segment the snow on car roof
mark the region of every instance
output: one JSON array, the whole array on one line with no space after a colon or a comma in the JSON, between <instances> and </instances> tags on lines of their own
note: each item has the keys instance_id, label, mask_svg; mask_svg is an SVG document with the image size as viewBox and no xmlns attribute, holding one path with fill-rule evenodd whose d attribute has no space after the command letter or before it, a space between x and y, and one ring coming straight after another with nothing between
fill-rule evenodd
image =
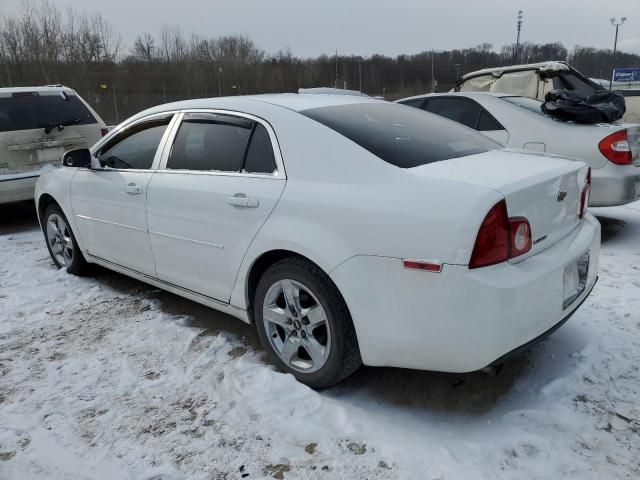
<instances>
[{"instance_id":1,"label":"snow on car roof","mask_svg":"<svg viewBox=\"0 0 640 480\"><path fill-rule=\"evenodd\" d=\"M501 74L508 71L531 70L549 71L570 70L569 66L564 62L556 61L547 61L538 63L526 64L507 66L495 67L478 70L464 75L460 78L463 80L473 77L485 74Z\"/></svg>"}]
</instances>

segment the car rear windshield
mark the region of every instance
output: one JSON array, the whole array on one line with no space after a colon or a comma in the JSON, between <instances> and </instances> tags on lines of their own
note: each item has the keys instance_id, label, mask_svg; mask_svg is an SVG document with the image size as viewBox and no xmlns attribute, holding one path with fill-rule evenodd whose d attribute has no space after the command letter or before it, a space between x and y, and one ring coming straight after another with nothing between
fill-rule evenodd
<instances>
[{"instance_id":1,"label":"car rear windshield","mask_svg":"<svg viewBox=\"0 0 640 480\"><path fill-rule=\"evenodd\" d=\"M379 102L381 103L361 103L315 108L301 111L300 113L340 133L386 162L402 168L410 168L439 161L481 153L494 149L503 148L499 144L476 132L444 118L410 107L398 104Z\"/></svg>"},{"instance_id":2,"label":"car rear windshield","mask_svg":"<svg viewBox=\"0 0 640 480\"><path fill-rule=\"evenodd\" d=\"M77 96L71 94L47 95L40 95L36 93L26 94L21 93L8 97L0 97L0 132L55 127L62 124L75 125L95 124L97 121Z\"/></svg>"},{"instance_id":3,"label":"car rear windshield","mask_svg":"<svg viewBox=\"0 0 640 480\"><path fill-rule=\"evenodd\" d=\"M538 114L543 115L544 114L541 108L543 104L541 101L526 97L522 97L515 96L511 97L502 97L502 99L508 102Z\"/></svg>"}]
</instances>

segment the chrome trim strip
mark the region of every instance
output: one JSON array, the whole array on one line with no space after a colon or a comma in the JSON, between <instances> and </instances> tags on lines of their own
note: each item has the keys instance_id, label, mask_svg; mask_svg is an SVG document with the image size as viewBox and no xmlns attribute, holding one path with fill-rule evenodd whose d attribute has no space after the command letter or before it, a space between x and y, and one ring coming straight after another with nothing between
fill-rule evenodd
<instances>
[{"instance_id":1,"label":"chrome trim strip","mask_svg":"<svg viewBox=\"0 0 640 480\"><path fill-rule=\"evenodd\" d=\"M96 218L78 214L76 214L76 217L81 219L94 221L100 223L117 226L123 228L141 232L148 233L146 229L144 229L137 227L127 225Z\"/></svg>"},{"instance_id":2,"label":"chrome trim strip","mask_svg":"<svg viewBox=\"0 0 640 480\"><path fill-rule=\"evenodd\" d=\"M201 245L208 246L220 249L222 249L225 247L223 245L197 240L170 234L153 231L149 231L150 234L152 234L169 238L177 240L190 242Z\"/></svg>"}]
</instances>

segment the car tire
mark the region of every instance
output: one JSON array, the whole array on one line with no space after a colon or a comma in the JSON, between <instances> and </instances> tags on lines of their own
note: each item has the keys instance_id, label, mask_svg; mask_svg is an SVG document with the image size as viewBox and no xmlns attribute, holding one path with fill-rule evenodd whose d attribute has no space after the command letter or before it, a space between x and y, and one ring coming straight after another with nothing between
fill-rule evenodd
<instances>
[{"instance_id":1,"label":"car tire","mask_svg":"<svg viewBox=\"0 0 640 480\"><path fill-rule=\"evenodd\" d=\"M53 261L57 268L66 268L68 273L79 275L86 273L88 265L78 245L72 230L66 217L58 205L49 205L44 211L42 226L48 250Z\"/></svg>"},{"instance_id":2,"label":"car tire","mask_svg":"<svg viewBox=\"0 0 640 480\"><path fill-rule=\"evenodd\" d=\"M259 338L271 361L280 370L292 374L301 382L313 388L323 388L333 385L353 373L362 364L356 334L350 314L344 299L331 279L318 266L303 258L289 257L274 264L265 271L258 283L253 304L254 319Z\"/></svg>"}]
</instances>

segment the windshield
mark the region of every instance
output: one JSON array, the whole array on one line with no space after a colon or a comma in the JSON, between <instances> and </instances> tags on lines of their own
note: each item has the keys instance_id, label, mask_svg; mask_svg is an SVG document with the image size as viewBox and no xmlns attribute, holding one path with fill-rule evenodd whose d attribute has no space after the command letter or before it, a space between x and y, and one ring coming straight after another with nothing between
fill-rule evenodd
<instances>
[{"instance_id":1,"label":"windshield","mask_svg":"<svg viewBox=\"0 0 640 480\"><path fill-rule=\"evenodd\" d=\"M77 96L67 93L66 98L61 95L39 95L35 93L21 94L9 97L0 97L0 132L9 131L37 129L41 128L50 130L60 125L70 124L77 125L96 124L96 120Z\"/></svg>"},{"instance_id":2,"label":"windshield","mask_svg":"<svg viewBox=\"0 0 640 480\"><path fill-rule=\"evenodd\" d=\"M511 97L502 97L502 99L508 102L518 106L526 109L537 114L544 115L541 108L543 104L541 101L534 99L526 97L520 97L515 96Z\"/></svg>"},{"instance_id":3,"label":"windshield","mask_svg":"<svg viewBox=\"0 0 640 480\"><path fill-rule=\"evenodd\" d=\"M412 107L391 103L381 102L379 103L362 103L314 108L302 111L300 113L319 122L343 135L388 163L404 168L410 168L434 162L486 152L490 150L503 148L501 145L473 130L439 116Z\"/></svg>"}]
</instances>

